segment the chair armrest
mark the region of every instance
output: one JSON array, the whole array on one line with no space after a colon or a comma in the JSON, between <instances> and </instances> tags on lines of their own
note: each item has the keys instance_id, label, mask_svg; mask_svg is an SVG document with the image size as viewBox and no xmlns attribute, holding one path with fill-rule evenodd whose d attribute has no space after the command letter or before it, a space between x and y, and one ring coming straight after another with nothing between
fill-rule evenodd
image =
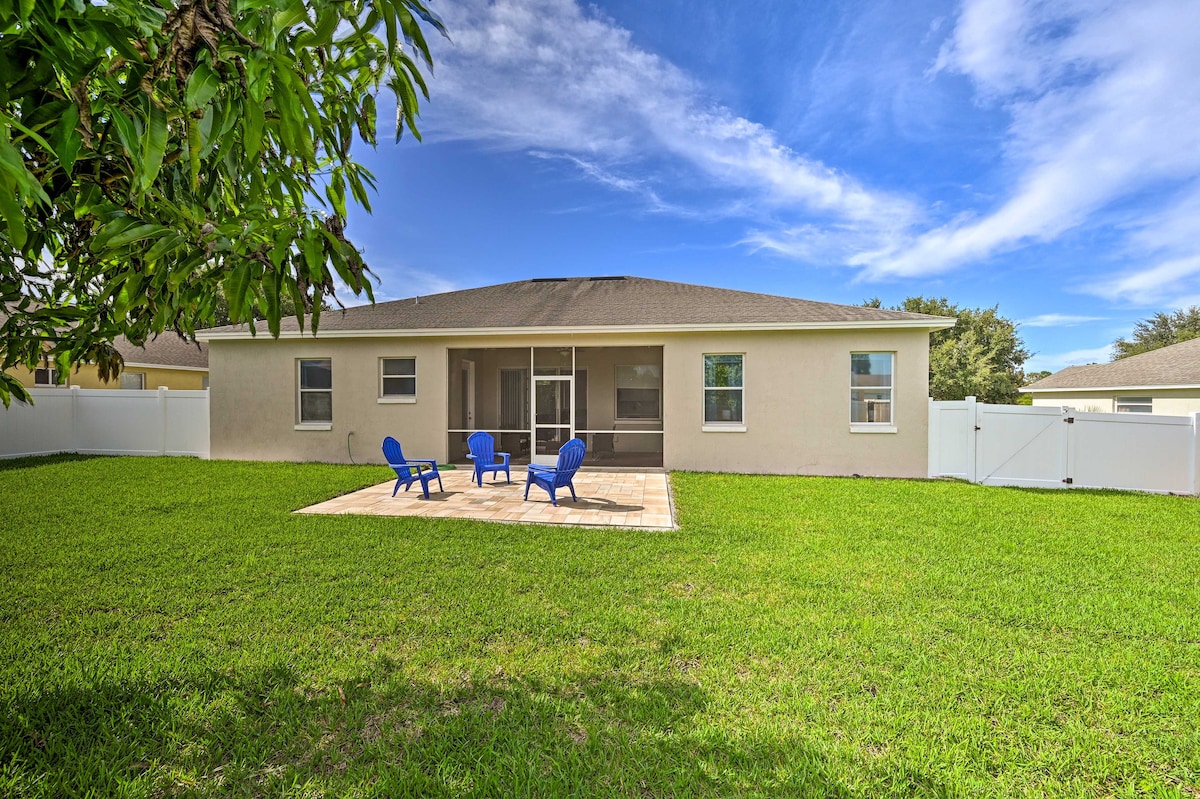
<instances>
[{"instance_id":1,"label":"chair armrest","mask_svg":"<svg viewBox=\"0 0 1200 799\"><path fill-rule=\"evenodd\" d=\"M471 454L466 454L466 458L473 461L475 460L475 456Z\"/></svg>"},{"instance_id":2,"label":"chair armrest","mask_svg":"<svg viewBox=\"0 0 1200 799\"><path fill-rule=\"evenodd\" d=\"M510 453L504 452L497 452L494 454L502 458L502 462L507 465L510 461Z\"/></svg>"},{"instance_id":3,"label":"chair armrest","mask_svg":"<svg viewBox=\"0 0 1200 799\"><path fill-rule=\"evenodd\" d=\"M557 468L539 464L528 464L528 470L532 472L534 471L548 473L553 473L557 471Z\"/></svg>"},{"instance_id":4,"label":"chair armrest","mask_svg":"<svg viewBox=\"0 0 1200 799\"><path fill-rule=\"evenodd\" d=\"M436 461L420 460L422 461L408 461L397 465L411 468L415 468L420 472L422 468L427 468L436 471Z\"/></svg>"}]
</instances>

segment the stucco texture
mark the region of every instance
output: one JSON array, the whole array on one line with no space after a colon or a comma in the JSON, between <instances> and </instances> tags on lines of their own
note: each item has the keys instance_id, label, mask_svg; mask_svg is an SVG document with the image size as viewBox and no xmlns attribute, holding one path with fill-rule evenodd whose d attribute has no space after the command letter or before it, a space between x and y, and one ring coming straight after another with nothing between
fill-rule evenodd
<instances>
[{"instance_id":1,"label":"stucco texture","mask_svg":"<svg viewBox=\"0 0 1200 799\"><path fill-rule=\"evenodd\" d=\"M228 340L210 341L211 451L213 458L269 460L383 463L380 443L387 434L401 440L407 457L448 459L448 378L450 349L517 347L662 347L664 465L666 469L758 473L924 477L927 469L927 403L928 333L924 330L868 329L766 332L412 337ZM852 432L850 421L850 353L864 351L894 352L894 433ZM745 432L703 432L703 357L704 353L744 353ZM297 429L297 359L301 358L332 358L333 420L329 430ZM415 357L417 362L417 397L413 403L379 403L379 358ZM605 381L589 374L589 399ZM477 380L495 380L494 376L477 375Z\"/></svg>"},{"instance_id":2,"label":"stucco texture","mask_svg":"<svg viewBox=\"0 0 1200 799\"><path fill-rule=\"evenodd\" d=\"M1160 415L1184 416L1200 411L1200 389L1156 389L1142 389L1086 391L1081 389L1075 389L1058 392L1039 392L1033 395L1033 406L1052 407L1068 406L1083 412L1116 412L1116 398L1136 398L1147 397L1152 399L1152 413Z\"/></svg>"}]
</instances>

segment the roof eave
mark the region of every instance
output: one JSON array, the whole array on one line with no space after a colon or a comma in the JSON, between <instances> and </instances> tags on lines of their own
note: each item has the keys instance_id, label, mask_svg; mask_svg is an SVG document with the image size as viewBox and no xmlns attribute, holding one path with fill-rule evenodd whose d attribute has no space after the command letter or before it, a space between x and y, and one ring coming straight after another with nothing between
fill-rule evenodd
<instances>
[{"instance_id":1,"label":"roof eave","mask_svg":"<svg viewBox=\"0 0 1200 799\"><path fill-rule=\"evenodd\" d=\"M619 334L702 332L735 332L864 329L921 329L933 331L953 327L957 320L937 318L938 319L839 321L800 323L795 322L771 323L654 325L534 326L475 328L356 329L344 330L321 330L320 338L445 337L462 336L550 335ZM223 331L219 332L197 331L196 339L204 341L259 339L247 331ZM311 334L305 331L284 331L278 337L282 339L312 338Z\"/></svg>"},{"instance_id":2,"label":"roof eave","mask_svg":"<svg viewBox=\"0 0 1200 799\"><path fill-rule=\"evenodd\" d=\"M1043 393L1120 391L1157 390L1200 389L1200 384L1192 383L1190 384L1169 384L1109 386L1089 387L1074 386L1053 388L1021 388L1022 393Z\"/></svg>"}]
</instances>

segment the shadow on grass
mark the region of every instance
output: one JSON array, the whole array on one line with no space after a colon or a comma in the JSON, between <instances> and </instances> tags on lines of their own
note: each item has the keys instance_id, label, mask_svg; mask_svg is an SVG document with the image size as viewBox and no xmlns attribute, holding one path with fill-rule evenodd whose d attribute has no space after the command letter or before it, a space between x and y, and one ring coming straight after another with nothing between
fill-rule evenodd
<instances>
[{"instance_id":1,"label":"shadow on grass","mask_svg":"<svg viewBox=\"0 0 1200 799\"><path fill-rule=\"evenodd\" d=\"M50 455L32 456L7 459L0 459L0 472L81 461L88 461L100 459L110 459L114 456L106 455L86 455L67 453L59 453Z\"/></svg>"},{"instance_id":2,"label":"shadow on grass","mask_svg":"<svg viewBox=\"0 0 1200 799\"><path fill-rule=\"evenodd\" d=\"M450 684L412 683L386 663L370 677L316 690L286 664L241 677L215 672L145 684L115 683L24 697L1 708L0 741L6 754L0 766L0 795L148 795L237 796L358 793L385 796L473 795L478 796L679 796L706 795L850 797L851 793L833 778L818 751L800 740L732 736L705 720L709 702L706 692L692 683L671 680L631 684L606 675L555 687L503 678Z\"/></svg>"}]
</instances>

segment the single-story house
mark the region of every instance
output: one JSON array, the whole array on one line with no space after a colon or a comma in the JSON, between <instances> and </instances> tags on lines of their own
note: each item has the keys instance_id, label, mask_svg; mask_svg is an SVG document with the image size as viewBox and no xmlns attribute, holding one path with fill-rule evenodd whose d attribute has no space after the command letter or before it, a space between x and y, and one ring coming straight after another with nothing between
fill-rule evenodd
<instances>
[{"instance_id":1,"label":"single-story house","mask_svg":"<svg viewBox=\"0 0 1200 799\"><path fill-rule=\"evenodd\" d=\"M925 476L927 468L928 339L930 331L953 326L953 319L632 277L537 278L322 313L317 337L299 330L295 319L285 320L278 340L233 325L197 333L209 345L211 454L213 458L382 463L381 440L389 434L400 440L408 457L465 463L466 437L475 430L490 431L515 461L552 462L561 444L576 436L589 447L585 466L617 466L757 473Z\"/></svg>"},{"instance_id":2,"label":"single-story house","mask_svg":"<svg viewBox=\"0 0 1200 799\"><path fill-rule=\"evenodd\" d=\"M11 370L21 384L27 388L68 388L72 386L88 389L152 389L163 387L174 390L199 390L208 388L208 349L207 344L188 342L170 331L148 341L143 347L137 347L123 337L118 337L113 344L124 359L124 366L118 379L106 383L101 381L94 366L84 365L67 373L59 383L58 370L48 361L32 371L21 367Z\"/></svg>"},{"instance_id":3,"label":"single-story house","mask_svg":"<svg viewBox=\"0 0 1200 799\"><path fill-rule=\"evenodd\" d=\"M1200 410L1200 338L1107 363L1069 367L1021 389L1031 394L1034 406L1068 406L1080 411L1150 413L1169 415L1186 415Z\"/></svg>"}]
</instances>

